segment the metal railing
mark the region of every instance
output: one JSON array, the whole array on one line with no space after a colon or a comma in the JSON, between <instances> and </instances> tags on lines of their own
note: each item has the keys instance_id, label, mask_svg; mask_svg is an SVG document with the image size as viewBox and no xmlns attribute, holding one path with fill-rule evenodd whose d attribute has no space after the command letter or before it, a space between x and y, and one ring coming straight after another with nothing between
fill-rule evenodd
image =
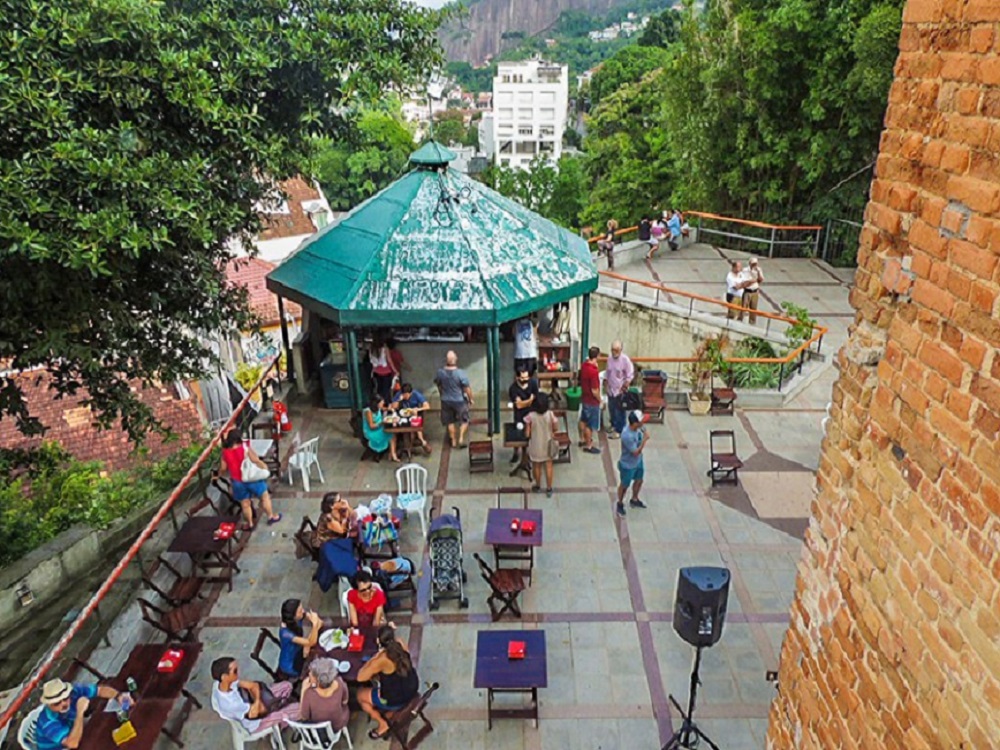
<instances>
[{"instance_id":1,"label":"metal railing","mask_svg":"<svg viewBox=\"0 0 1000 750\"><path fill-rule=\"evenodd\" d=\"M621 299L628 299L628 288L650 290L655 305L659 305L661 297L666 296L671 304L683 306L669 298L677 297L687 302L689 316L694 316L696 304L717 312L707 314L725 314L728 323L730 312L747 315L751 313L766 320L764 334L769 334L771 324L775 321L794 326L799 323L797 319L784 315L755 310L721 300L666 286L660 283L631 278L611 271L599 271L601 277L621 281ZM826 327L814 322L811 326L812 335L798 346L780 357L723 357L725 363L746 363L779 365L779 374L778 390L779 393L788 373L795 371L800 372L807 357L820 354L823 336L829 331ZM633 362L679 363L686 366L699 360L695 357L675 357L671 358L632 358Z\"/></svg>"},{"instance_id":2,"label":"metal railing","mask_svg":"<svg viewBox=\"0 0 1000 750\"><path fill-rule=\"evenodd\" d=\"M700 211L688 211L685 216L695 218L699 241L704 234L727 238L726 247L731 249L764 254L759 248L766 248L767 258L780 257L818 257L820 240L823 227L818 225L780 225L719 215ZM722 227L706 226L706 221Z\"/></svg>"},{"instance_id":3,"label":"metal railing","mask_svg":"<svg viewBox=\"0 0 1000 750\"><path fill-rule=\"evenodd\" d=\"M131 562L139 556L141 549L152 535L219 444L223 435L241 416L254 393L258 391L279 363L279 358L275 358L233 411L228 420L214 436L195 462L129 548L63 635L45 655L31 677L19 690L0 717L0 732L10 724L33 691L39 686L73 639L93 615L100 619L99 606Z\"/></svg>"}]
</instances>

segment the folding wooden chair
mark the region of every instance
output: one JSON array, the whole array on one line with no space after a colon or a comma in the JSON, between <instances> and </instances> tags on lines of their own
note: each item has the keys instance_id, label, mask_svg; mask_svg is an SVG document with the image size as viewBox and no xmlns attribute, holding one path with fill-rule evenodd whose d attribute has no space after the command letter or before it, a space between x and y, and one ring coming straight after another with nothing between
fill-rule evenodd
<instances>
[{"instance_id":1,"label":"folding wooden chair","mask_svg":"<svg viewBox=\"0 0 1000 750\"><path fill-rule=\"evenodd\" d=\"M494 622L500 619L504 612L510 611L513 616L521 618L522 614L517 599L526 587L524 579L525 571L505 568L494 570L475 552L474 557L479 565L482 578L487 582L492 591L487 601Z\"/></svg>"},{"instance_id":2,"label":"folding wooden chair","mask_svg":"<svg viewBox=\"0 0 1000 750\"><path fill-rule=\"evenodd\" d=\"M202 616L202 604L192 602L168 609L159 608L140 596L138 600L143 620L166 635L170 640L185 641L193 640L193 634Z\"/></svg>"},{"instance_id":3,"label":"folding wooden chair","mask_svg":"<svg viewBox=\"0 0 1000 750\"><path fill-rule=\"evenodd\" d=\"M710 453L711 463L707 474L710 478L713 486L723 483L738 484L738 470L744 466L736 452L734 430L711 430L710 435Z\"/></svg>"},{"instance_id":4,"label":"folding wooden chair","mask_svg":"<svg viewBox=\"0 0 1000 750\"><path fill-rule=\"evenodd\" d=\"M643 412L649 422L663 423L665 416L665 399L666 377L665 372L658 370L645 370L642 374L642 392Z\"/></svg>"},{"instance_id":5,"label":"folding wooden chair","mask_svg":"<svg viewBox=\"0 0 1000 750\"><path fill-rule=\"evenodd\" d=\"M713 371L711 375L712 380L711 399L711 415L727 415L732 416L734 413L734 405L737 395L733 389L725 386L717 388L714 386L715 372Z\"/></svg>"},{"instance_id":6,"label":"folding wooden chair","mask_svg":"<svg viewBox=\"0 0 1000 750\"><path fill-rule=\"evenodd\" d=\"M386 713L386 720L389 726L387 734L390 741L390 747L395 747L396 742L401 750L415 750L425 738L433 732L433 726L427 718L424 712L432 695L439 687L439 683L434 682L422 693L417 695L404 707L398 711ZM418 718L422 719L423 724L412 739L408 738L412 723Z\"/></svg>"},{"instance_id":7,"label":"folding wooden chair","mask_svg":"<svg viewBox=\"0 0 1000 750\"><path fill-rule=\"evenodd\" d=\"M272 667L263 657L263 651L269 641L273 643L280 650L280 641L268 628L261 627L254 647L250 655L251 659L255 662L271 677L273 681L278 681L286 678L279 675L276 667Z\"/></svg>"},{"instance_id":8,"label":"folding wooden chair","mask_svg":"<svg viewBox=\"0 0 1000 750\"><path fill-rule=\"evenodd\" d=\"M497 509L503 507L503 503L504 497L515 500L520 500L519 504L521 509L528 509L528 492L522 487L499 487L497 490L496 505Z\"/></svg>"},{"instance_id":9,"label":"folding wooden chair","mask_svg":"<svg viewBox=\"0 0 1000 750\"><path fill-rule=\"evenodd\" d=\"M313 542L313 536L316 529L315 523L311 521L310 516L303 516L302 521L298 530L292 534L298 549L303 549L313 561L318 563L320 560L320 552L319 547L315 546ZM305 556L300 551L296 554L300 558Z\"/></svg>"},{"instance_id":10,"label":"folding wooden chair","mask_svg":"<svg viewBox=\"0 0 1000 750\"><path fill-rule=\"evenodd\" d=\"M142 574L142 580L145 586L156 593L173 607L177 607L191 601L197 597L204 583L204 579L196 575L185 576L167 560L161 554L158 558L158 563L172 575L173 579L168 588L164 588L154 582L150 575Z\"/></svg>"}]
</instances>

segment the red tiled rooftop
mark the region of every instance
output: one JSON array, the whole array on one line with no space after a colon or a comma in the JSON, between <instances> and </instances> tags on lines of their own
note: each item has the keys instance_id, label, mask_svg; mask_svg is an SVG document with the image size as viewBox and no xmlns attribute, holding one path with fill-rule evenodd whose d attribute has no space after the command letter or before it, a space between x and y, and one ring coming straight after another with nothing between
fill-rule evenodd
<instances>
[{"instance_id":1,"label":"red tiled rooftop","mask_svg":"<svg viewBox=\"0 0 1000 750\"><path fill-rule=\"evenodd\" d=\"M241 257L229 261L226 267L226 281L235 286L245 286L248 290L250 308L261 320L264 325L272 325L280 323L280 318L276 295L267 289L265 285L266 276L276 265L259 258L249 258ZM297 319L301 318L302 312L301 307L296 303L285 300L285 312Z\"/></svg>"}]
</instances>

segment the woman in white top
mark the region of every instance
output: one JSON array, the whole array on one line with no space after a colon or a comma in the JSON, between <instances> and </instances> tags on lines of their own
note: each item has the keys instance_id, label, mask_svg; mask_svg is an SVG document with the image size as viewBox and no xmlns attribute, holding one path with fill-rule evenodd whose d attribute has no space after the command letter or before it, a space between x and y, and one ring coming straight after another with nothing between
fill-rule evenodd
<instances>
[{"instance_id":1,"label":"woman in white top","mask_svg":"<svg viewBox=\"0 0 1000 750\"><path fill-rule=\"evenodd\" d=\"M376 391L386 404L390 404L392 400L392 385L393 379L398 373L388 346L380 339L376 339L369 351L369 358L372 368L372 373L375 384Z\"/></svg>"},{"instance_id":2,"label":"woman in white top","mask_svg":"<svg viewBox=\"0 0 1000 750\"><path fill-rule=\"evenodd\" d=\"M726 277L726 302L735 305L742 306L743 302L743 289L750 283L742 273L742 264L738 261L732 261L730 271ZM728 308L727 317L731 319L735 318L741 322L743 319L743 311L732 308Z\"/></svg>"}]
</instances>

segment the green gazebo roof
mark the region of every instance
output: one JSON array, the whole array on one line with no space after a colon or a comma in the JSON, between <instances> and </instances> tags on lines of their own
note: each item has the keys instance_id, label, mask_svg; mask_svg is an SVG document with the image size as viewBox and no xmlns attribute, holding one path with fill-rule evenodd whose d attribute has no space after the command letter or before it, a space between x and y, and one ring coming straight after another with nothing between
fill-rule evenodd
<instances>
[{"instance_id":1,"label":"green gazebo roof","mask_svg":"<svg viewBox=\"0 0 1000 750\"><path fill-rule=\"evenodd\" d=\"M308 240L266 278L268 289L347 326L494 325L597 289L598 275L586 241L447 166L454 153L436 143L429 143L410 156L416 168Z\"/></svg>"}]
</instances>

